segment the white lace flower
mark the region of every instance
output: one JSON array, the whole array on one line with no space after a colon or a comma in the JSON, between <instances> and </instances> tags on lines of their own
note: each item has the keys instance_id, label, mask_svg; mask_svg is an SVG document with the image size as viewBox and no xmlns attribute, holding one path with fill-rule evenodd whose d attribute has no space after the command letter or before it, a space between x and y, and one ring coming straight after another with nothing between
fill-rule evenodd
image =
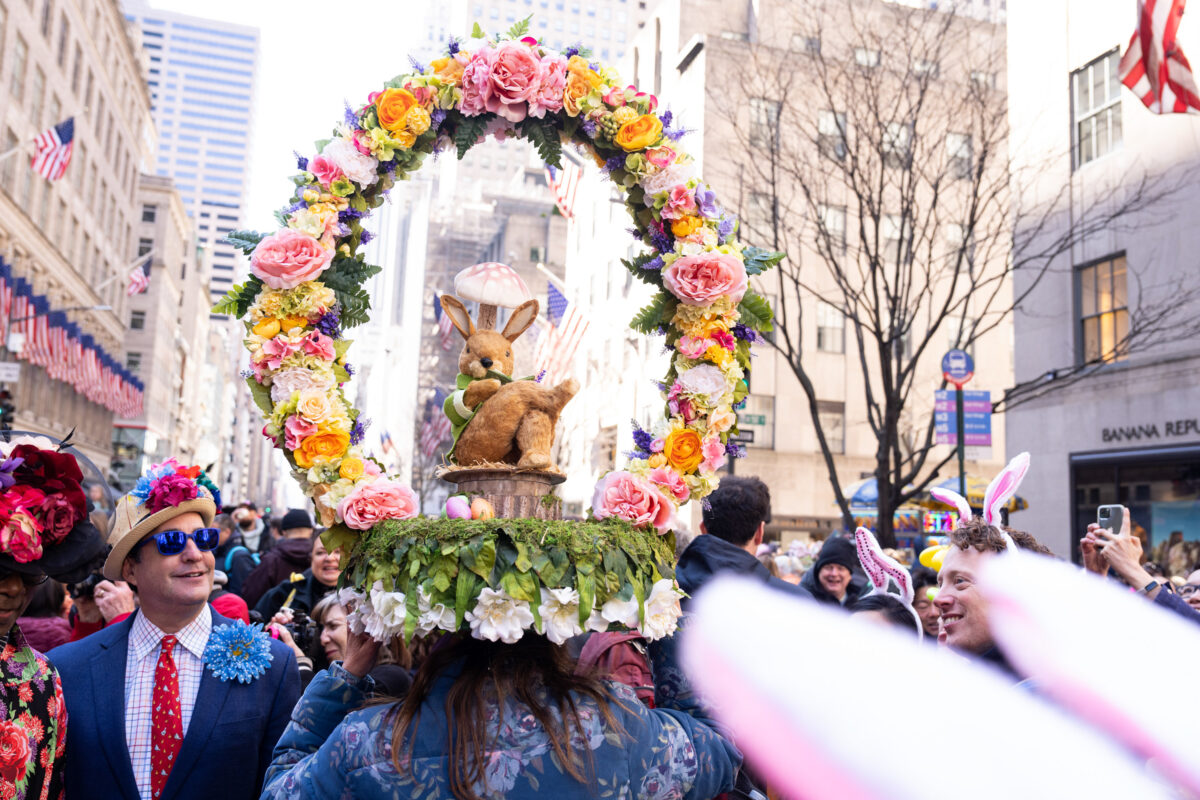
<instances>
[{"instance_id":1,"label":"white lace flower","mask_svg":"<svg viewBox=\"0 0 1200 800\"><path fill-rule=\"evenodd\" d=\"M422 587L418 588L418 619L416 631L418 635L426 635L437 629L452 632L456 630L456 618L455 609L446 607L443 603L432 604L432 596Z\"/></svg>"},{"instance_id":2,"label":"white lace flower","mask_svg":"<svg viewBox=\"0 0 1200 800\"><path fill-rule=\"evenodd\" d=\"M593 609L586 623L586 629L593 632L607 632L610 623L605 619L600 610Z\"/></svg>"},{"instance_id":3,"label":"white lace flower","mask_svg":"<svg viewBox=\"0 0 1200 800\"><path fill-rule=\"evenodd\" d=\"M334 383L332 379L323 378L306 369L300 368L293 368L280 371L271 377L271 399L276 404L284 402L290 399L293 393L313 389L327 391L333 387Z\"/></svg>"},{"instance_id":4,"label":"white lace flower","mask_svg":"<svg viewBox=\"0 0 1200 800\"><path fill-rule=\"evenodd\" d=\"M377 181L378 161L373 157L362 153L347 139L337 138L327 143L321 154L335 163L350 180L362 189L373 184Z\"/></svg>"},{"instance_id":5,"label":"white lace flower","mask_svg":"<svg viewBox=\"0 0 1200 800\"><path fill-rule=\"evenodd\" d=\"M685 371L679 375L678 380L684 391L690 394L706 396L711 404L717 405L729 389L729 385L724 374L719 367L709 364L704 364Z\"/></svg>"},{"instance_id":6,"label":"white lace flower","mask_svg":"<svg viewBox=\"0 0 1200 800\"><path fill-rule=\"evenodd\" d=\"M470 623L472 634L475 638L512 644L522 637L525 629L531 626L534 618L527 601L515 600L504 591L485 588L480 593L477 604L473 610L467 612L465 617Z\"/></svg>"},{"instance_id":7,"label":"white lace flower","mask_svg":"<svg viewBox=\"0 0 1200 800\"><path fill-rule=\"evenodd\" d=\"M570 638L584 633L579 621L579 612L580 600L578 592L572 587L555 589L541 588L541 603L539 607L539 613L542 619L543 631L549 640L556 644L563 644Z\"/></svg>"},{"instance_id":8,"label":"white lace flower","mask_svg":"<svg viewBox=\"0 0 1200 800\"><path fill-rule=\"evenodd\" d=\"M638 604L636 598L623 601L616 598L612 598L604 604L601 610L602 617L610 623L618 623L632 630L638 626Z\"/></svg>"},{"instance_id":9,"label":"white lace flower","mask_svg":"<svg viewBox=\"0 0 1200 800\"><path fill-rule=\"evenodd\" d=\"M404 593L384 590L382 581L375 581L370 593L370 605L374 613L364 624L365 630L377 641L385 643L403 632L406 612L406 597Z\"/></svg>"},{"instance_id":10,"label":"white lace flower","mask_svg":"<svg viewBox=\"0 0 1200 800\"><path fill-rule=\"evenodd\" d=\"M672 580L662 579L655 583L649 596L646 600L644 618L639 630L646 639L651 641L671 635L677 629L677 621L681 614L679 602L682 595Z\"/></svg>"},{"instance_id":11,"label":"white lace flower","mask_svg":"<svg viewBox=\"0 0 1200 800\"><path fill-rule=\"evenodd\" d=\"M640 183L645 192L646 197L650 198L661 192L668 192L677 185L684 185L693 177L695 169L694 164L689 162L685 164L674 164L666 169L658 171L643 178Z\"/></svg>"}]
</instances>

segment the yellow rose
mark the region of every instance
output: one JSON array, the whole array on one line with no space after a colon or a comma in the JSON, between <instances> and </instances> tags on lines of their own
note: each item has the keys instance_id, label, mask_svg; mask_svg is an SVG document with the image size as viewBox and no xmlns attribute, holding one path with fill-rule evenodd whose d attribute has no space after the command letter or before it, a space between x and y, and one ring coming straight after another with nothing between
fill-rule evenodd
<instances>
[{"instance_id":1,"label":"yellow rose","mask_svg":"<svg viewBox=\"0 0 1200 800\"><path fill-rule=\"evenodd\" d=\"M431 62L434 76L440 80L443 84L457 86L461 83L461 79L464 71L464 64L459 62L454 56L435 59Z\"/></svg>"},{"instance_id":2,"label":"yellow rose","mask_svg":"<svg viewBox=\"0 0 1200 800\"><path fill-rule=\"evenodd\" d=\"M297 466L307 469L318 463L325 463L341 456L349 448L349 436L346 432L333 431L323 428L318 428L318 432L302 440L299 447L293 453L293 457Z\"/></svg>"},{"instance_id":3,"label":"yellow rose","mask_svg":"<svg viewBox=\"0 0 1200 800\"><path fill-rule=\"evenodd\" d=\"M722 433L731 429L737 420L736 414L728 409L718 409L709 416L708 430L710 434L715 434Z\"/></svg>"},{"instance_id":4,"label":"yellow rose","mask_svg":"<svg viewBox=\"0 0 1200 800\"><path fill-rule=\"evenodd\" d=\"M299 393L297 405L297 413L311 422L316 423L326 422L331 416L333 409L330 399L324 390L318 389L306 389Z\"/></svg>"},{"instance_id":5,"label":"yellow rose","mask_svg":"<svg viewBox=\"0 0 1200 800\"><path fill-rule=\"evenodd\" d=\"M580 101L604 82L598 73L591 69L586 59L579 56L572 56L568 62L568 74L566 84L564 88L564 107L569 116L577 116L580 112Z\"/></svg>"},{"instance_id":6,"label":"yellow rose","mask_svg":"<svg viewBox=\"0 0 1200 800\"><path fill-rule=\"evenodd\" d=\"M703 459L701 436L693 431L685 429L671 431L665 440L663 454L670 465L682 474L692 473L697 468Z\"/></svg>"},{"instance_id":7,"label":"yellow rose","mask_svg":"<svg viewBox=\"0 0 1200 800\"><path fill-rule=\"evenodd\" d=\"M655 114L646 114L623 124L614 139L614 143L627 152L642 150L655 144L662 138L662 122Z\"/></svg>"},{"instance_id":8,"label":"yellow rose","mask_svg":"<svg viewBox=\"0 0 1200 800\"><path fill-rule=\"evenodd\" d=\"M654 469L662 467L667 464L667 460L665 456L660 453L652 455L648 460L647 464L650 469Z\"/></svg>"},{"instance_id":9,"label":"yellow rose","mask_svg":"<svg viewBox=\"0 0 1200 800\"><path fill-rule=\"evenodd\" d=\"M351 480L356 480L364 474L364 465L361 459L349 457L342 460L339 469L339 477Z\"/></svg>"},{"instance_id":10,"label":"yellow rose","mask_svg":"<svg viewBox=\"0 0 1200 800\"><path fill-rule=\"evenodd\" d=\"M677 238L686 238L696 231L702 225L702 221L698 216L688 215L675 220L671 224L671 228L673 235Z\"/></svg>"},{"instance_id":11,"label":"yellow rose","mask_svg":"<svg viewBox=\"0 0 1200 800\"><path fill-rule=\"evenodd\" d=\"M375 105L380 126L394 135L405 128L407 115L410 109L418 104L412 93L404 89L388 88L376 100Z\"/></svg>"},{"instance_id":12,"label":"yellow rose","mask_svg":"<svg viewBox=\"0 0 1200 800\"><path fill-rule=\"evenodd\" d=\"M408 130L404 130L393 133L392 138L401 148L406 150L412 148L417 136Z\"/></svg>"},{"instance_id":13,"label":"yellow rose","mask_svg":"<svg viewBox=\"0 0 1200 800\"><path fill-rule=\"evenodd\" d=\"M268 318L262 320L252 328L252 332L256 335L266 338L272 338L280 332L281 328L280 321L274 318Z\"/></svg>"},{"instance_id":14,"label":"yellow rose","mask_svg":"<svg viewBox=\"0 0 1200 800\"><path fill-rule=\"evenodd\" d=\"M415 106L408 111L406 118L406 123L407 129L417 136L421 135L428 130L431 124L431 118L429 112L420 106Z\"/></svg>"}]
</instances>

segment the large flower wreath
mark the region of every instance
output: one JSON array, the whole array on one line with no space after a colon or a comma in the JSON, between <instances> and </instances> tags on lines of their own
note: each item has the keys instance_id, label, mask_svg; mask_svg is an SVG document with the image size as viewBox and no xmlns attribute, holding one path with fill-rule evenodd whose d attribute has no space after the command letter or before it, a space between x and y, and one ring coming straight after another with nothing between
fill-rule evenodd
<instances>
[{"instance_id":1,"label":"large flower wreath","mask_svg":"<svg viewBox=\"0 0 1200 800\"><path fill-rule=\"evenodd\" d=\"M651 249L624 264L633 274L661 290L631 323L638 332L664 334L674 356L662 386L668 413L651 431L636 430L631 464L599 481L592 516L663 534L670 526L677 505L710 494L726 458L740 454L728 438L737 429L736 409L746 396L751 343L772 326L769 304L748 286L748 278L777 264L783 255L741 245L736 239L737 221L719 206L712 189L696 177L693 160L677 143L683 134L653 96L623 85L614 69L595 63L581 47L553 53L528 34L528 19L501 36L487 38L477 24L468 44L451 41L444 56L390 81L356 110L348 106L345 118L311 158L299 156L292 202L276 214L282 229L270 235L242 231L228 238L250 256L252 278L232 290L213 310L246 319L250 390L268 420L263 432L283 450L332 539L348 553L351 583L392 611L394 634L408 617L408 635L431 606L457 608L452 629L470 621L475 635L503 638L494 627L476 624L481 614L519 614L506 605L515 589L536 610L541 591L575 590L580 576L574 565L553 581L504 581L498 567L475 583L432 578L431 563L459 555L430 541L398 561L368 557L360 531L398 531L394 521L418 517L416 498L404 484L389 477L361 449L364 425L340 388L353 375L343 331L368 320L369 299L361 285L381 268L365 263L359 248L371 239L361 222L382 203L393 184L418 169L427 155L454 147L459 157L488 135L515 135L532 141L547 164L559 165L563 141L585 150L625 192L636 235ZM601 553L599 591L589 591L596 604L637 597L638 619L645 623L643 602L668 575L652 564L636 570L621 562L606 579ZM527 576L541 551L534 537L505 569ZM498 521L481 537L503 548L514 540ZM594 610L590 601L578 611L585 624ZM579 554L562 550L572 565Z\"/></svg>"}]
</instances>

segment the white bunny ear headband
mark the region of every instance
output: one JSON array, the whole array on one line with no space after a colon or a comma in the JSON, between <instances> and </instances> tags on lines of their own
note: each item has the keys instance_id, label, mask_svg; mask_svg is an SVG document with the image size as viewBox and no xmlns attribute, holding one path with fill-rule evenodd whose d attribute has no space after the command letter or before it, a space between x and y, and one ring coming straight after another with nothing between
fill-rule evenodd
<instances>
[{"instance_id":1,"label":"white bunny ear headband","mask_svg":"<svg viewBox=\"0 0 1200 800\"><path fill-rule=\"evenodd\" d=\"M1001 532L1009 552L1017 550L1015 543L1009 534L1001 528L1001 510L1015 494L1027 472L1030 464L1030 455L1026 452L1022 452L1012 459L1008 464L990 483L985 494L983 509L983 521ZM952 491L935 487L930 490L931 495L940 502L955 507L960 517L960 525L973 518L973 513L967 500L961 495Z\"/></svg>"},{"instance_id":2,"label":"white bunny ear headband","mask_svg":"<svg viewBox=\"0 0 1200 800\"><path fill-rule=\"evenodd\" d=\"M872 584L872 588L867 596L875 594L885 595L889 593L889 581L894 582L898 590L897 597L912 614L919 636L923 636L923 628L920 619L913 606L914 593L911 575L901 564L883 552L874 534L865 527L858 527L855 536L858 558L862 567Z\"/></svg>"}]
</instances>

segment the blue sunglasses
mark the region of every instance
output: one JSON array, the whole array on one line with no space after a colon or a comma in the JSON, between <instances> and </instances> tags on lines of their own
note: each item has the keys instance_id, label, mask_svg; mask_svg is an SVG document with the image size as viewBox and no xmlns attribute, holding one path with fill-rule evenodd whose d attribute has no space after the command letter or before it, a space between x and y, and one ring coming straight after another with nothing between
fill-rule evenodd
<instances>
[{"instance_id":1,"label":"blue sunglasses","mask_svg":"<svg viewBox=\"0 0 1200 800\"><path fill-rule=\"evenodd\" d=\"M180 530L169 530L153 534L140 542L135 546L134 550L153 540L159 553L164 556L172 556L181 554L185 549L189 538L193 540L200 551L212 551L216 549L219 543L220 532L218 528L209 527L198 529L190 533L186 533Z\"/></svg>"}]
</instances>

